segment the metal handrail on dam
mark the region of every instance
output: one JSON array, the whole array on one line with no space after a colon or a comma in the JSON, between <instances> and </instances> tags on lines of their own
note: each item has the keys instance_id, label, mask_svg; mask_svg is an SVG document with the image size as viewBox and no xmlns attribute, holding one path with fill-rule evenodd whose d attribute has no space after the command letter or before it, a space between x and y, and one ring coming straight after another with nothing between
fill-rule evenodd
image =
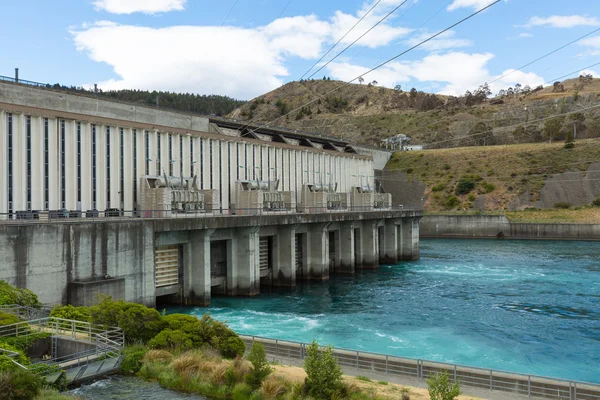
<instances>
[{"instance_id":1,"label":"metal handrail on dam","mask_svg":"<svg viewBox=\"0 0 600 400\"><path fill-rule=\"evenodd\" d=\"M350 368L367 373L385 374L389 376L408 377L419 380L425 380L433 374L445 371L451 379L467 387L486 389L492 391L507 392L533 398L564 400L600 400L600 385L591 383L545 377L455 364L400 357L389 355L344 349L334 348L333 353L335 358L342 367ZM269 358L276 361L295 360L303 360L306 355L307 343L288 341L252 336L240 336L249 347L254 342L262 343Z\"/></svg>"},{"instance_id":2,"label":"metal handrail on dam","mask_svg":"<svg viewBox=\"0 0 600 400\"><path fill-rule=\"evenodd\" d=\"M347 208L331 209L319 207L293 207L275 210L260 208L244 208L228 209L222 208L210 210L199 210L183 211L167 209L159 210L124 210L112 209L101 211L96 210L78 211L69 210L31 211L20 211L9 213L0 213L0 224L13 224L17 225L26 224L54 223L69 222L121 221L140 220L173 219L198 218L223 218L232 217L286 215L294 214L309 215L348 213L399 211L422 211L422 207L414 206L400 206L383 208L348 206Z\"/></svg>"}]
</instances>

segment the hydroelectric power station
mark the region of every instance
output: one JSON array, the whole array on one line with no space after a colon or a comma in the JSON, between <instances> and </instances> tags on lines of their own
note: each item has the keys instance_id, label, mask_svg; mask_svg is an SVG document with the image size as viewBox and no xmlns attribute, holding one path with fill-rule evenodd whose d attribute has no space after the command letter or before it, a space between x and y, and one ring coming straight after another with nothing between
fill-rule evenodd
<instances>
[{"instance_id":1,"label":"hydroelectric power station","mask_svg":"<svg viewBox=\"0 0 600 400\"><path fill-rule=\"evenodd\" d=\"M0 87L0 279L35 291L44 303L94 304L99 293L153 306L159 296L172 303L209 306L212 294L235 296L257 296L264 286L293 286L303 281L328 279L332 273L352 274L359 268L377 268L380 262L391 263L419 258L419 222L423 210L395 205L390 195L380 191L375 172L382 169L390 156L389 151L357 145L343 140L210 116L202 116L107 100L101 96L53 90L20 83L1 82Z\"/></svg>"}]
</instances>

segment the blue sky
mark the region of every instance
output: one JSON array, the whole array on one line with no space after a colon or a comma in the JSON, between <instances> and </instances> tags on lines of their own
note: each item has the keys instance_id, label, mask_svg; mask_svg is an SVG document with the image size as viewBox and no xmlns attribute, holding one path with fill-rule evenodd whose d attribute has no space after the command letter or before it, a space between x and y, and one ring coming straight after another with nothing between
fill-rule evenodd
<instances>
[{"instance_id":1,"label":"blue sky","mask_svg":"<svg viewBox=\"0 0 600 400\"><path fill-rule=\"evenodd\" d=\"M104 89L133 88L221 94L243 99L250 99L300 77L379 0L238 0L234 8L235 0L22 0L3 3L0 34L4 39L0 62L0 75L12 76L17 66L22 79L79 86L97 83ZM600 2L593 0L504 0L486 11L454 29L445 36L411 52L364 78L389 87L397 86L456 95L472 89L600 27ZM492 2L488 0L407 0L405 4L376 28L315 76L348 80ZM600 61L600 36L599 32L549 57L494 83L493 90L519 83L537 85ZM325 60L331 58L405 0L382 0Z\"/></svg>"}]
</instances>

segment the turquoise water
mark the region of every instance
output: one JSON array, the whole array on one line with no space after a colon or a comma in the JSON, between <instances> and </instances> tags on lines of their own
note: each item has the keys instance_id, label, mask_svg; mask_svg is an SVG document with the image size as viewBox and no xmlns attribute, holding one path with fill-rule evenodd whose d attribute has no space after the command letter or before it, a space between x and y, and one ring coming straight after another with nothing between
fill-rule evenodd
<instances>
[{"instance_id":1,"label":"turquoise water","mask_svg":"<svg viewBox=\"0 0 600 400\"><path fill-rule=\"evenodd\" d=\"M210 312L215 318L227 321L234 330L244 334L307 342L313 339L339 347L569 379L600 383L600 243L584 242L465 240L421 240L421 260L382 267L378 270L361 272L354 277L336 277L327 283L303 285L294 290L281 290L255 298L214 298ZM186 312L200 315L208 310L201 308L171 308L168 312Z\"/></svg>"}]
</instances>

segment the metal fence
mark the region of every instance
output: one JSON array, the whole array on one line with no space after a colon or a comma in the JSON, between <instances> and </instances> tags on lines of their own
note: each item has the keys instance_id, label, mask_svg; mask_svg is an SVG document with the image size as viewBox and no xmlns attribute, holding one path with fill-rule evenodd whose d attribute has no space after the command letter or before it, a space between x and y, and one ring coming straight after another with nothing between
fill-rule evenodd
<instances>
[{"instance_id":1,"label":"metal fence","mask_svg":"<svg viewBox=\"0 0 600 400\"><path fill-rule=\"evenodd\" d=\"M282 209L246 208L225 209L225 208L202 210L181 211L177 210L128 210L110 209L102 211L94 210L81 211L77 210L23 211L18 211L10 213L0 213L0 224L12 224L16 225L69 222L69 223L78 222L83 223L87 222L110 221L116 222L120 221L141 220L172 219L201 218L220 218L246 216L261 216L297 214L304 215L318 215L342 213L354 213L396 211L422 211L422 208L415 206L397 206L385 208L363 207L332 208L322 207L290 207Z\"/></svg>"},{"instance_id":2,"label":"metal fence","mask_svg":"<svg viewBox=\"0 0 600 400\"><path fill-rule=\"evenodd\" d=\"M14 359L16 355L9 351L0 348L0 353L5 353L14 363L35 373L43 374L49 371L46 367L56 366L65 369L83 366L95 361L111 359L119 359L124 345L124 334L122 328L104 328L86 322L49 317L33 319L13 324L0 326L0 338L11 337L33 337L41 332L49 335L51 339L50 352L52 358L37 362L25 367L17 363ZM58 356L58 338L64 338L90 344L92 347L86 350L64 356ZM21 316L25 307L18 307L4 306L2 311ZM86 370L82 369L81 374Z\"/></svg>"},{"instance_id":3,"label":"metal fence","mask_svg":"<svg viewBox=\"0 0 600 400\"><path fill-rule=\"evenodd\" d=\"M600 385L590 383L557 379L533 375L520 374L497 370L431 361L399 357L388 355L342 349L333 349L334 356L341 366L354 369L367 373L373 373L390 376L405 377L421 380L425 380L435 373L446 372L453 381L460 382L462 386L486 389L491 391L508 392L533 398L564 400L600 400ZM249 346L255 341L263 344L269 358L280 361L291 360L303 360L306 354L307 343L279 340L253 336L241 336L245 343Z\"/></svg>"}]
</instances>

